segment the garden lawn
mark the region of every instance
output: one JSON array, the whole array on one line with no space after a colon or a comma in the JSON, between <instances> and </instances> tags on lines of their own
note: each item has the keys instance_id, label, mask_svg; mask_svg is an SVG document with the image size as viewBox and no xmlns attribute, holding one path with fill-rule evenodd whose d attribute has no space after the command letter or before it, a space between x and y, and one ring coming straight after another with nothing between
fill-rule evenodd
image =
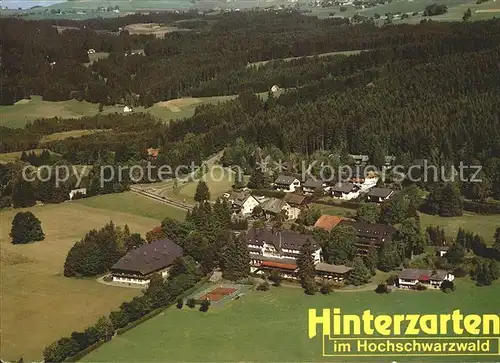
<instances>
[{"instance_id":1,"label":"garden lawn","mask_svg":"<svg viewBox=\"0 0 500 363\"><path fill-rule=\"evenodd\" d=\"M371 291L363 292L335 292L327 296L320 295L306 296L300 288L274 287L268 292L253 291L244 296L221 307L213 307L206 313L184 307L181 311L174 307L105 344L84 358L85 362L212 362L216 361L235 362L295 362L304 361L327 362L335 361L352 362L368 361L373 362L388 362L400 359L396 357L368 358L322 357L322 341L320 337L310 340L307 334L308 308L339 308L345 313L361 313L368 308L375 314L424 313L450 313L455 309L461 309L463 313L498 313L499 282L493 286L480 288L467 281L460 281L455 292L448 294L437 291L399 291L389 294L379 295ZM425 357L425 362L457 362L457 356ZM498 357L483 357L463 356L459 361L498 361ZM423 362L421 357L404 357L405 362Z\"/></svg>"}]
</instances>

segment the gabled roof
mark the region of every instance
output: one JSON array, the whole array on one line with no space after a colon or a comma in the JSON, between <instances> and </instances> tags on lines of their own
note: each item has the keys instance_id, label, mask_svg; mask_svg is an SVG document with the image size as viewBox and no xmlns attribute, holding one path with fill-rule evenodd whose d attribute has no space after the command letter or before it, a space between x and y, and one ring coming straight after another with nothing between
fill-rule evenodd
<instances>
[{"instance_id":1,"label":"gabled roof","mask_svg":"<svg viewBox=\"0 0 500 363\"><path fill-rule=\"evenodd\" d=\"M398 277L402 279L412 280L433 281L440 281L445 279L448 273L444 270L440 270L418 269L405 269L399 273Z\"/></svg>"},{"instance_id":2,"label":"gabled roof","mask_svg":"<svg viewBox=\"0 0 500 363\"><path fill-rule=\"evenodd\" d=\"M325 230L330 231L337 225L345 219L339 216L327 215L322 215L316 222L314 226L314 228L320 228Z\"/></svg>"},{"instance_id":3,"label":"gabled roof","mask_svg":"<svg viewBox=\"0 0 500 363\"><path fill-rule=\"evenodd\" d=\"M394 190L393 189L385 188L372 188L367 195L370 196L376 197L385 198L389 196L394 193Z\"/></svg>"},{"instance_id":4,"label":"gabled roof","mask_svg":"<svg viewBox=\"0 0 500 363\"><path fill-rule=\"evenodd\" d=\"M354 190L359 189L355 184L351 183L336 183L336 184L332 186L331 191L334 192L348 193L353 191Z\"/></svg>"},{"instance_id":5,"label":"gabled roof","mask_svg":"<svg viewBox=\"0 0 500 363\"><path fill-rule=\"evenodd\" d=\"M292 193L287 193L284 198L283 200L288 203L292 205L300 205L304 204L305 200L306 200L306 196L298 194Z\"/></svg>"},{"instance_id":6,"label":"gabled roof","mask_svg":"<svg viewBox=\"0 0 500 363\"><path fill-rule=\"evenodd\" d=\"M289 185L293 183L297 180L299 180L295 177L291 176L280 175L275 179L274 183L277 184Z\"/></svg>"},{"instance_id":7,"label":"gabled roof","mask_svg":"<svg viewBox=\"0 0 500 363\"><path fill-rule=\"evenodd\" d=\"M307 188L314 189L318 189L322 188L325 183L323 180L316 180L312 178L309 178L302 186Z\"/></svg>"},{"instance_id":8,"label":"gabled roof","mask_svg":"<svg viewBox=\"0 0 500 363\"><path fill-rule=\"evenodd\" d=\"M333 273L338 274L344 274L352 270L352 268L344 265L334 265L326 263L320 263L316 264L315 269L316 271Z\"/></svg>"},{"instance_id":9,"label":"gabled roof","mask_svg":"<svg viewBox=\"0 0 500 363\"><path fill-rule=\"evenodd\" d=\"M285 207L286 203L285 201L280 199L274 198L270 198L261 203L262 210L265 212L270 213L277 214Z\"/></svg>"},{"instance_id":10,"label":"gabled roof","mask_svg":"<svg viewBox=\"0 0 500 363\"><path fill-rule=\"evenodd\" d=\"M183 252L182 248L169 239L165 239L161 240L157 240L130 251L111 267L112 272L140 274L144 276L172 265L175 259L182 256Z\"/></svg>"},{"instance_id":11,"label":"gabled roof","mask_svg":"<svg viewBox=\"0 0 500 363\"><path fill-rule=\"evenodd\" d=\"M252 227L247 233L246 237L250 244L261 246L263 247L264 243L271 244L279 251L284 248L287 249L293 249L298 250L308 239L316 250L320 247L315 241L312 235L308 234L302 234L291 231L290 230L276 231L266 228L256 229Z\"/></svg>"},{"instance_id":12,"label":"gabled roof","mask_svg":"<svg viewBox=\"0 0 500 363\"><path fill-rule=\"evenodd\" d=\"M242 192L232 192L228 200L232 202L232 204L234 204L238 206L242 206L247 200L247 199L251 197L252 196L248 193Z\"/></svg>"}]
</instances>

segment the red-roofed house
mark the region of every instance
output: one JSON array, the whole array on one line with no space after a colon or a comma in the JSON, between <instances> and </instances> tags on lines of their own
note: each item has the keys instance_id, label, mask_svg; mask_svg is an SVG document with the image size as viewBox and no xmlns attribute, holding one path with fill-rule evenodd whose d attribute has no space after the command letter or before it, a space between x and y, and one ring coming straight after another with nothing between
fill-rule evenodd
<instances>
[{"instance_id":1,"label":"red-roofed house","mask_svg":"<svg viewBox=\"0 0 500 363\"><path fill-rule=\"evenodd\" d=\"M314 228L318 228L323 229L327 231L330 231L341 222L345 219L344 218L339 216L327 215L322 215L316 222L314 226Z\"/></svg>"}]
</instances>

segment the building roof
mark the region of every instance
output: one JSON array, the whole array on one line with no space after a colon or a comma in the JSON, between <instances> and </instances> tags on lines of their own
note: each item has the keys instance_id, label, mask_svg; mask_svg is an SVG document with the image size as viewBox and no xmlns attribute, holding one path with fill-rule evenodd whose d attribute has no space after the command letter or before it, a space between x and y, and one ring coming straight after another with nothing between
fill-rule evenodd
<instances>
[{"instance_id":1,"label":"building roof","mask_svg":"<svg viewBox=\"0 0 500 363\"><path fill-rule=\"evenodd\" d=\"M144 276L172 265L175 259L182 256L183 252L182 248L169 239L164 239L160 240L157 240L130 251L111 267L111 271L139 274Z\"/></svg>"},{"instance_id":2,"label":"building roof","mask_svg":"<svg viewBox=\"0 0 500 363\"><path fill-rule=\"evenodd\" d=\"M308 239L315 249L319 248L319 246L315 241L312 235L308 234L302 234L291 231L290 230L276 231L266 228L257 229L251 228L247 233L247 239L249 243L254 245L263 246L264 243L271 244L280 252L283 248L288 249L293 249L298 250Z\"/></svg>"},{"instance_id":3,"label":"building roof","mask_svg":"<svg viewBox=\"0 0 500 363\"><path fill-rule=\"evenodd\" d=\"M238 206L242 206L251 195L249 193L243 192L232 192L229 198L228 198L232 203L233 204Z\"/></svg>"},{"instance_id":4,"label":"building roof","mask_svg":"<svg viewBox=\"0 0 500 363\"><path fill-rule=\"evenodd\" d=\"M280 199L274 198L270 198L261 203L262 210L265 212L270 213L277 214L285 207L286 203L285 201Z\"/></svg>"},{"instance_id":5,"label":"building roof","mask_svg":"<svg viewBox=\"0 0 500 363\"><path fill-rule=\"evenodd\" d=\"M448 274L447 271L443 270L416 269L415 269L404 269L398 276L400 279L413 280L430 281L428 280L436 281L440 281L445 279Z\"/></svg>"},{"instance_id":6,"label":"building roof","mask_svg":"<svg viewBox=\"0 0 500 363\"><path fill-rule=\"evenodd\" d=\"M283 200L288 203L292 205L300 205L305 204L306 196L294 193L287 193L284 198Z\"/></svg>"},{"instance_id":7,"label":"building roof","mask_svg":"<svg viewBox=\"0 0 500 363\"><path fill-rule=\"evenodd\" d=\"M297 180L299 180L295 177L291 176L280 175L275 179L274 183L277 184L289 185L293 183Z\"/></svg>"},{"instance_id":8,"label":"building roof","mask_svg":"<svg viewBox=\"0 0 500 363\"><path fill-rule=\"evenodd\" d=\"M302 186L307 188L314 189L318 189L322 188L325 183L323 180L316 180L312 178L310 178L306 180L306 181Z\"/></svg>"},{"instance_id":9,"label":"building roof","mask_svg":"<svg viewBox=\"0 0 500 363\"><path fill-rule=\"evenodd\" d=\"M381 243L385 240L389 241L392 237L392 235L398 230L394 227L389 225L381 224L372 224L354 221L344 220L339 224L351 226L357 231L357 235L361 242L369 241L372 242Z\"/></svg>"},{"instance_id":10,"label":"building roof","mask_svg":"<svg viewBox=\"0 0 500 363\"><path fill-rule=\"evenodd\" d=\"M337 274L344 274L352 270L352 268L344 265L335 265L324 263L320 263L316 264L315 269L316 271L327 272Z\"/></svg>"},{"instance_id":11,"label":"building roof","mask_svg":"<svg viewBox=\"0 0 500 363\"><path fill-rule=\"evenodd\" d=\"M322 215L316 222L314 226L314 228L320 228L325 230L330 231L337 225L345 219L339 216L327 215Z\"/></svg>"},{"instance_id":12,"label":"building roof","mask_svg":"<svg viewBox=\"0 0 500 363\"><path fill-rule=\"evenodd\" d=\"M355 184L351 183L337 183L333 185L331 189L332 192L337 192L348 193L358 188Z\"/></svg>"},{"instance_id":13,"label":"building roof","mask_svg":"<svg viewBox=\"0 0 500 363\"><path fill-rule=\"evenodd\" d=\"M355 160L358 160L364 162L368 162L369 160L369 156L367 155L359 154L361 155L349 154L349 156Z\"/></svg>"},{"instance_id":14,"label":"building roof","mask_svg":"<svg viewBox=\"0 0 500 363\"><path fill-rule=\"evenodd\" d=\"M386 198L395 192L394 191L393 189L385 188L372 188L367 195L370 196L384 198Z\"/></svg>"}]
</instances>

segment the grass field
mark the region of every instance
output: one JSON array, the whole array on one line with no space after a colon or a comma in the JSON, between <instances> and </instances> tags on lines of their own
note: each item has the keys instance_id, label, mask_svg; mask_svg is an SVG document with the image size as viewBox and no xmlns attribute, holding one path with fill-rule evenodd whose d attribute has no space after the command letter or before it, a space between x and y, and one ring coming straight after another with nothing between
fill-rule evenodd
<instances>
[{"instance_id":1,"label":"grass field","mask_svg":"<svg viewBox=\"0 0 500 363\"><path fill-rule=\"evenodd\" d=\"M85 201L95 206L88 206L83 202L69 202L57 205L46 205L29 208L41 221L46 237L44 241L26 245L11 245L9 235L11 222L14 215L21 210L5 210L0 213L0 249L1 261L2 333L1 350L3 359L13 360L23 356L26 361L40 360L42 350L46 345L63 336L94 323L98 317L109 312L140 291L133 289L117 288L99 284L94 279L69 279L62 276L64 262L69 249L91 229L98 229L110 220L119 225L128 224L131 231L143 234L159 224L162 215L158 210L154 218L143 217L147 210L153 210L154 206L147 199L123 194L113 201L107 196L92 198ZM133 215L126 212L131 210L130 205L134 205L137 211Z\"/></svg>"},{"instance_id":2,"label":"grass field","mask_svg":"<svg viewBox=\"0 0 500 363\"><path fill-rule=\"evenodd\" d=\"M59 132L43 136L40 141L41 144L53 141L66 139L69 138L77 138L88 135L98 132L107 131L105 130L71 130L73 131Z\"/></svg>"},{"instance_id":3,"label":"grass field","mask_svg":"<svg viewBox=\"0 0 500 363\"><path fill-rule=\"evenodd\" d=\"M19 151L18 152L2 153L0 153L0 163L4 163L15 162L19 160L23 152ZM43 149L34 149L30 150L26 151L29 152L33 151L37 154L41 153ZM57 154L52 152L51 152L53 154Z\"/></svg>"},{"instance_id":4,"label":"grass field","mask_svg":"<svg viewBox=\"0 0 500 363\"><path fill-rule=\"evenodd\" d=\"M150 218L159 221L163 220L166 217L168 217L180 220L184 220L186 213L182 210L177 208L171 207L167 205L130 192L125 192L92 197L73 201L72 203L87 207L95 208L101 211L118 212L126 213L140 217Z\"/></svg>"},{"instance_id":5,"label":"grass field","mask_svg":"<svg viewBox=\"0 0 500 363\"><path fill-rule=\"evenodd\" d=\"M305 57L305 58L322 57L332 56L339 55L346 55L346 56L359 54L363 50L350 50L352 51L347 51L329 52L306 56ZM264 65L269 62L274 60L269 60L267 61L261 61L249 63L247 66L249 67L252 66L256 66L258 67ZM278 60L289 61L304 58L304 57L289 57L287 58L278 58L280 59Z\"/></svg>"},{"instance_id":6,"label":"grass field","mask_svg":"<svg viewBox=\"0 0 500 363\"><path fill-rule=\"evenodd\" d=\"M128 31L131 35L139 35L143 34L148 35L154 35L158 38L163 38L166 34L178 31L189 31L189 29L181 29L176 27L168 26L163 25L155 23L140 23L138 24L131 24L124 27L124 29Z\"/></svg>"},{"instance_id":7,"label":"grass field","mask_svg":"<svg viewBox=\"0 0 500 363\"><path fill-rule=\"evenodd\" d=\"M84 358L84 362L103 362L107 361L134 362L295 362L363 361L392 362L396 357L363 358L322 357L322 338L309 339L307 335L307 309L312 308L339 308L346 313L359 313L369 308L374 314L423 313L450 313L454 309L460 309L465 313L494 313L498 311L498 303L496 297L500 292L500 283L490 287L479 288L466 281L460 281L455 292L447 294L436 291L399 291L383 295L372 292L335 292L328 296L319 295L307 296L300 289L283 287L264 292L252 291L240 299L220 307L214 307L205 314L185 307L181 310L172 308L107 343ZM425 357L425 362L457 362L457 356ZM463 356L459 361L496 361L498 357L481 357ZM421 357L404 357L405 362L424 362Z\"/></svg>"},{"instance_id":8,"label":"grass field","mask_svg":"<svg viewBox=\"0 0 500 363\"><path fill-rule=\"evenodd\" d=\"M71 100L54 102L50 101L45 101L39 96L32 96L31 100L24 100L20 101L14 105L6 106L0 106L0 126L16 128L23 128L27 123L39 118L50 118L54 117L67 118L79 118L85 116L92 116L98 114L98 104L94 104L84 101ZM160 102L149 108L140 107L134 108L134 112L147 112L167 122L174 119L178 119L193 116L197 106L203 104L214 104L236 98L236 94L227 96L221 96L197 98L184 98ZM123 107L105 106L102 114L117 113L123 113Z\"/></svg>"},{"instance_id":9,"label":"grass field","mask_svg":"<svg viewBox=\"0 0 500 363\"><path fill-rule=\"evenodd\" d=\"M459 217L452 217L448 218L423 214L421 212L421 226L424 231L427 226L433 225L443 227L448 238L455 238L460 227L461 228L479 234L485 239L487 243L493 243L493 238L496 228L500 227L500 217L497 215L480 215L468 212L464 212L463 216Z\"/></svg>"}]
</instances>

